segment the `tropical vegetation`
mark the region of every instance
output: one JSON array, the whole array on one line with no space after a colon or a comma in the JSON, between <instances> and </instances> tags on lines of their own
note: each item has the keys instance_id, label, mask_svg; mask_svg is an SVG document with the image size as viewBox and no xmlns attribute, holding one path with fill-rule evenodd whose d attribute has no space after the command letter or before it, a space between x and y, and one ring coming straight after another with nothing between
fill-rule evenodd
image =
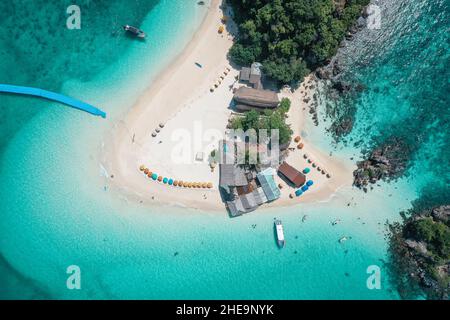
<instances>
[{"instance_id":1,"label":"tropical vegetation","mask_svg":"<svg viewBox=\"0 0 450 320\"><path fill-rule=\"evenodd\" d=\"M239 37L229 52L230 58L239 65L248 65L255 61L262 62L264 73L281 84L298 83L312 70L323 64L335 54L346 33L360 15L364 6L368 5L369 0L229 0L234 9L235 19L239 27Z\"/></svg>"}]
</instances>

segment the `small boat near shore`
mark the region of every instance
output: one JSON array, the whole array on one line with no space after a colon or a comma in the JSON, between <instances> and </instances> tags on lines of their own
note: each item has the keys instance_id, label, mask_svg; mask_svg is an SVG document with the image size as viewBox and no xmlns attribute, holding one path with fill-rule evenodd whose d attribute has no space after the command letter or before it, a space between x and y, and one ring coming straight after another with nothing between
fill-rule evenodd
<instances>
[{"instance_id":1,"label":"small boat near shore","mask_svg":"<svg viewBox=\"0 0 450 320\"><path fill-rule=\"evenodd\" d=\"M275 220L274 224L277 238L277 243L280 248L282 248L285 246L285 242L283 226L281 220Z\"/></svg>"},{"instance_id":2,"label":"small boat near shore","mask_svg":"<svg viewBox=\"0 0 450 320\"><path fill-rule=\"evenodd\" d=\"M126 26L123 26L123 29L131 34L132 34L141 39L144 39L146 36L145 32L140 29L133 26L128 25L124 25Z\"/></svg>"}]
</instances>

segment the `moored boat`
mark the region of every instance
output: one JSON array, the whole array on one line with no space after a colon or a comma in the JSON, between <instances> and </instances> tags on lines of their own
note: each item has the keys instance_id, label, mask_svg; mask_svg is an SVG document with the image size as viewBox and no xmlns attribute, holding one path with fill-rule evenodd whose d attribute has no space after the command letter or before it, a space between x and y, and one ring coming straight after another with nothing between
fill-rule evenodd
<instances>
[{"instance_id":1,"label":"moored boat","mask_svg":"<svg viewBox=\"0 0 450 320\"><path fill-rule=\"evenodd\" d=\"M274 222L277 239L277 243L280 248L283 248L285 245L285 241L283 227L281 220L275 220L275 222Z\"/></svg>"},{"instance_id":2,"label":"moored boat","mask_svg":"<svg viewBox=\"0 0 450 320\"><path fill-rule=\"evenodd\" d=\"M137 37L142 39L146 37L146 35L144 31L140 30L140 29L133 26L127 25L123 26L123 28L125 31L129 32Z\"/></svg>"}]
</instances>

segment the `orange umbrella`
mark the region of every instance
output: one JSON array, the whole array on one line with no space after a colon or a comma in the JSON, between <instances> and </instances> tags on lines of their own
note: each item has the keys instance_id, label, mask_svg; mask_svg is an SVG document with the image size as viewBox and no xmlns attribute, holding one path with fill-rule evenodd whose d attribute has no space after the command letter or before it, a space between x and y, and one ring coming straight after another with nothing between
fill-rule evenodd
<instances>
[{"instance_id":1,"label":"orange umbrella","mask_svg":"<svg viewBox=\"0 0 450 320\"><path fill-rule=\"evenodd\" d=\"M173 186L176 186L174 187L178 186L178 182L176 179L173 183Z\"/></svg>"},{"instance_id":2,"label":"orange umbrella","mask_svg":"<svg viewBox=\"0 0 450 320\"><path fill-rule=\"evenodd\" d=\"M147 175L149 173L149 169L145 168L144 171L145 174Z\"/></svg>"},{"instance_id":3,"label":"orange umbrella","mask_svg":"<svg viewBox=\"0 0 450 320\"><path fill-rule=\"evenodd\" d=\"M300 136L296 136L294 140L296 143L300 142L301 138Z\"/></svg>"},{"instance_id":4,"label":"orange umbrella","mask_svg":"<svg viewBox=\"0 0 450 320\"><path fill-rule=\"evenodd\" d=\"M209 189L213 187L213 184L211 182L207 184L207 186Z\"/></svg>"},{"instance_id":5,"label":"orange umbrella","mask_svg":"<svg viewBox=\"0 0 450 320\"><path fill-rule=\"evenodd\" d=\"M162 176L159 176L158 179L159 182L161 182L163 178Z\"/></svg>"}]
</instances>

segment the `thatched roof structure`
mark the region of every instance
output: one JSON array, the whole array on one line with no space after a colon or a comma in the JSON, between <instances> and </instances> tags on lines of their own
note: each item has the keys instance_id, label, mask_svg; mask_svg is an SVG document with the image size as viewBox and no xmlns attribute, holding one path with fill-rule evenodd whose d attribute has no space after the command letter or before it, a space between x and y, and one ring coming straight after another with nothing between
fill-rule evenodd
<instances>
[{"instance_id":1,"label":"thatched roof structure","mask_svg":"<svg viewBox=\"0 0 450 320\"><path fill-rule=\"evenodd\" d=\"M280 102L277 93L273 91L267 90L262 90L245 87L241 87L235 92L234 99L237 103L237 104L241 104L246 105L251 107L266 108L276 108Z\"/></svg>"}]
</instances>

